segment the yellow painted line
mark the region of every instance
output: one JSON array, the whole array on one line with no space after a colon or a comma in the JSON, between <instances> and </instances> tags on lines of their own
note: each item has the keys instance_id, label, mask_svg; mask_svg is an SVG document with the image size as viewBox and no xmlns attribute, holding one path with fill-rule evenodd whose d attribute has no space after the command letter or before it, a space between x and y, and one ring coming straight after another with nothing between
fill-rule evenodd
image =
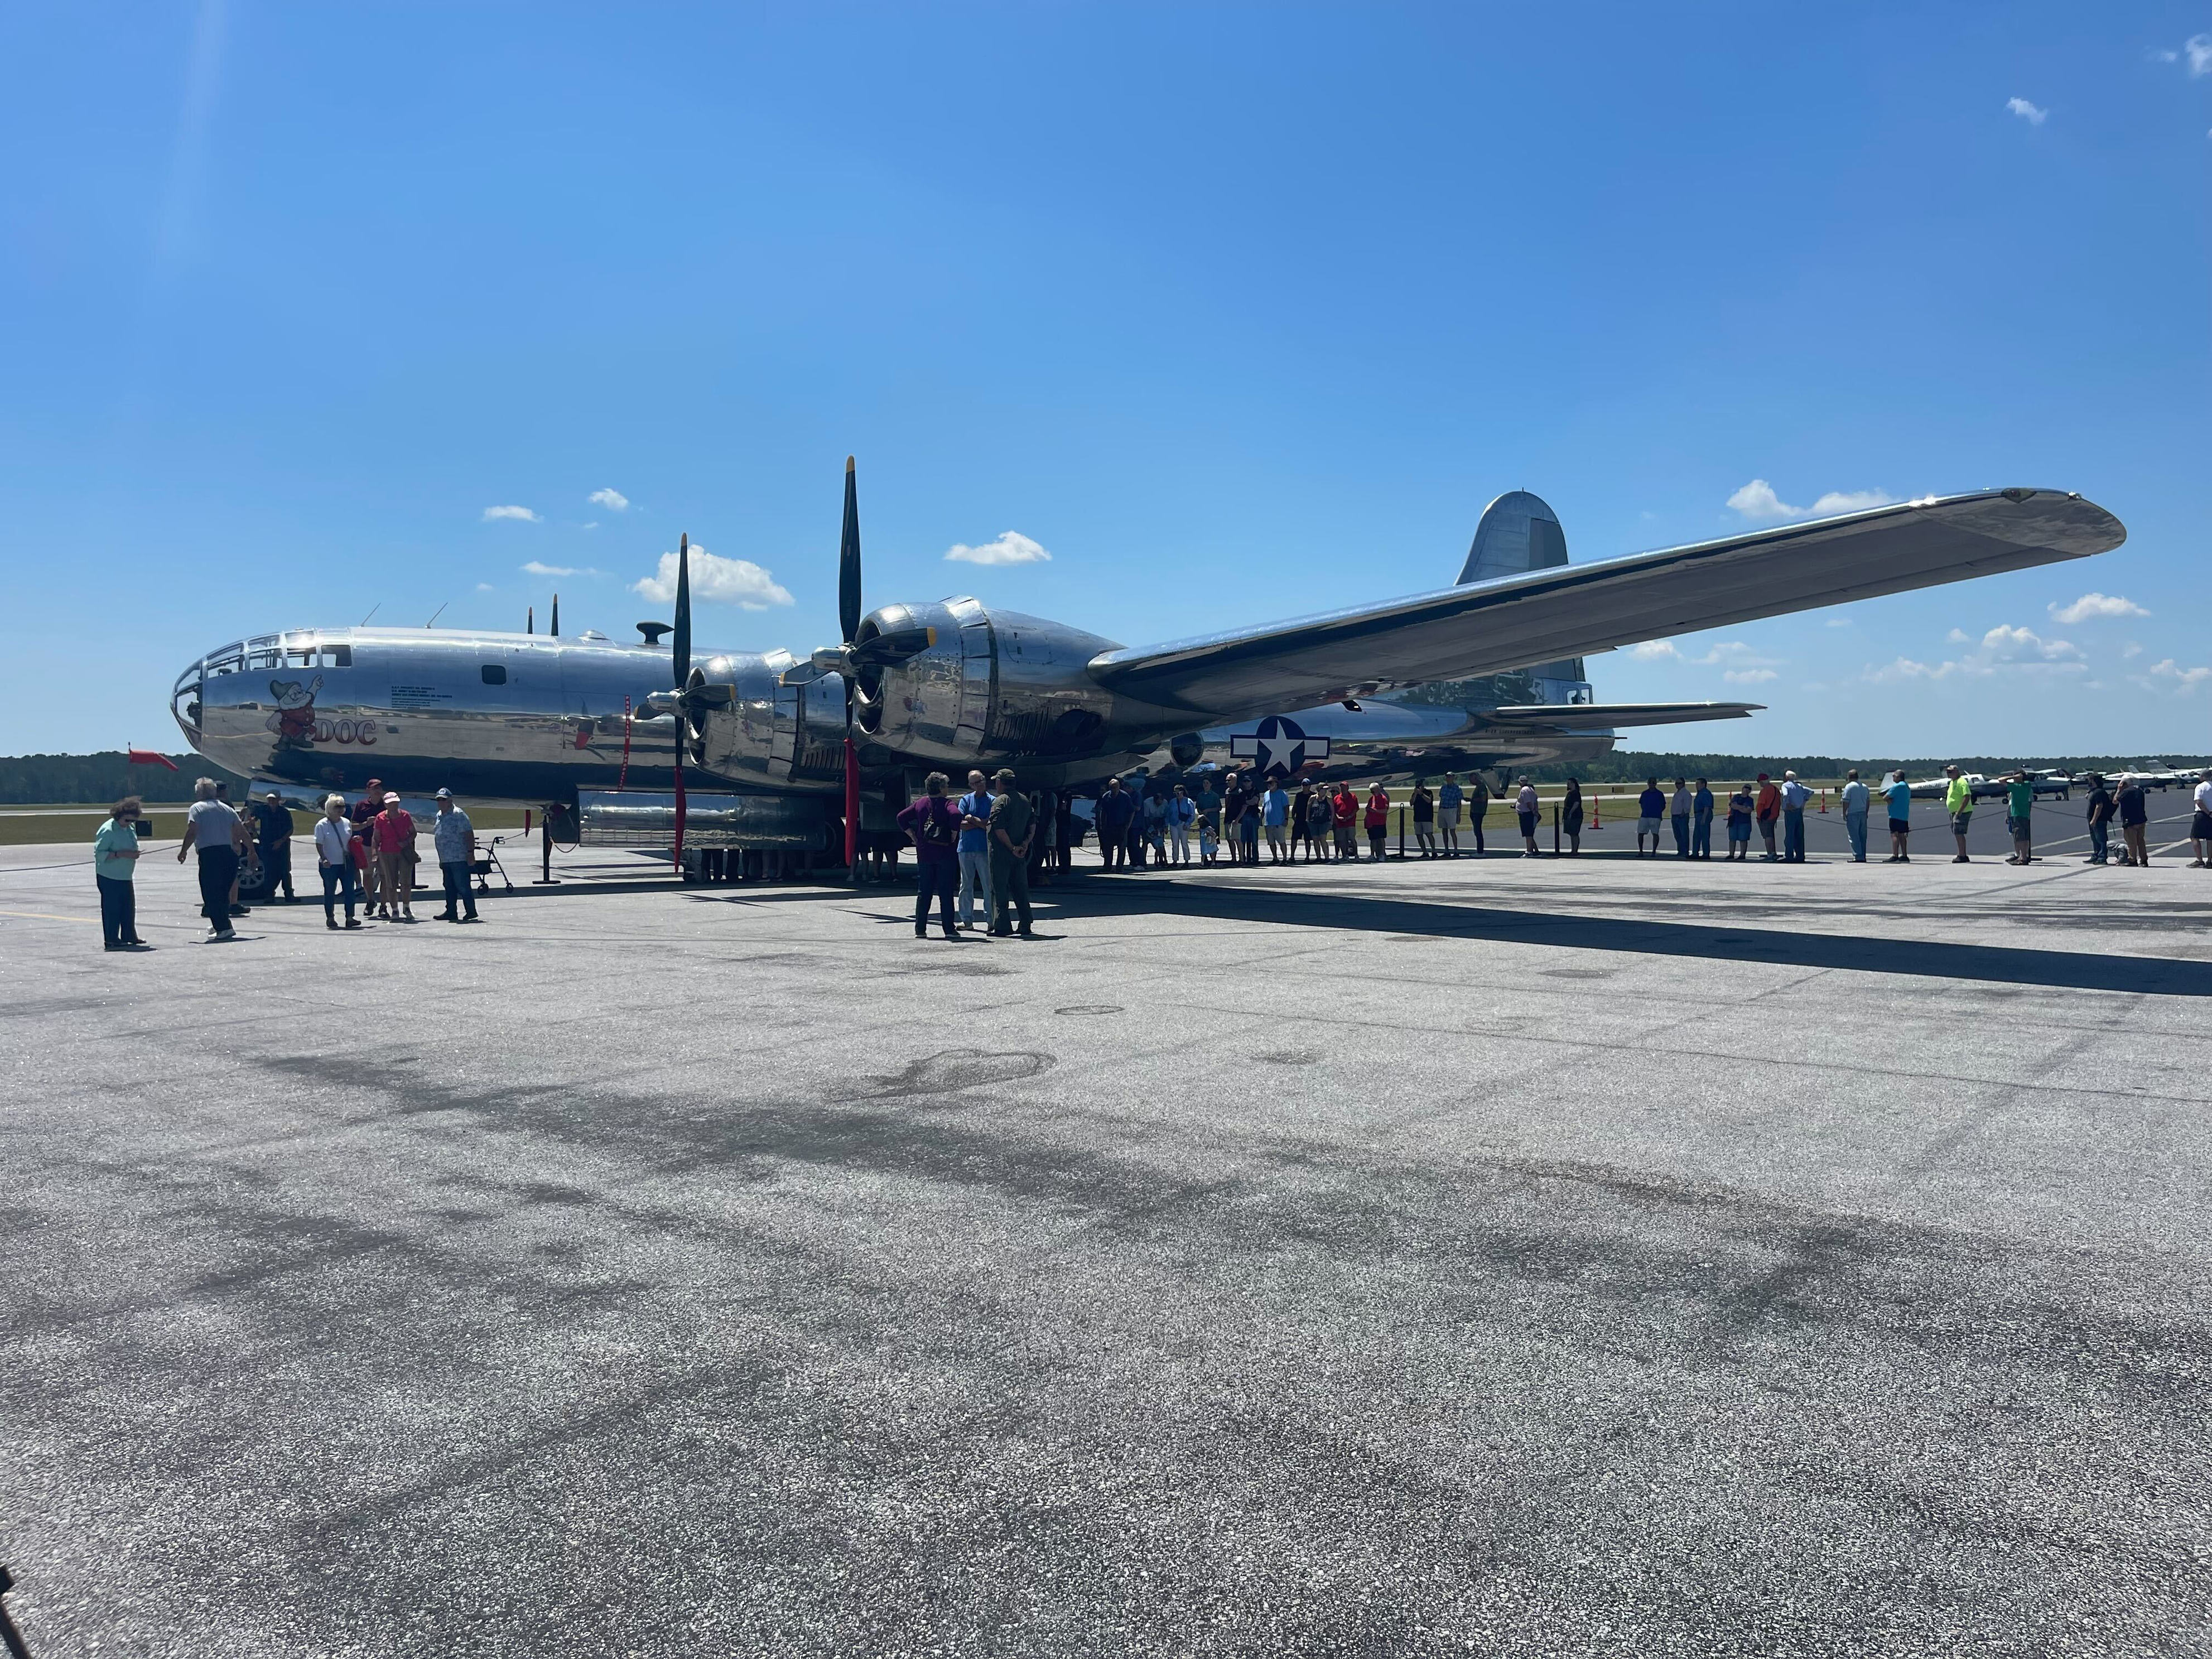
<instances>
[{"instance_id":1,"label":"yellow painted line","mask_svg":"<svg viewBox=\"0 0 2212 1659\"><path fill-rule=\"evenodd\" d=\"M53 915L46 913L21 912L10 910L0 910L0 915L24 919L33 919L92 924L98 919L91 917Z\"/></svg>"}]
</instances>

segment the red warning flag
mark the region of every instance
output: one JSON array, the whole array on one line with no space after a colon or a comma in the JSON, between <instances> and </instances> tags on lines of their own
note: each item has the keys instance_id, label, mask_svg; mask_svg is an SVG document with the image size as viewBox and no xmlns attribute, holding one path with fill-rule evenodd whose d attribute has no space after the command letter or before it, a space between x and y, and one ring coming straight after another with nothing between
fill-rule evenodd
<instances>
[{"instance_id":1,"label":"red warning flag","mask_svg":"<svg viewBox=\"0 0 2212 1659\"><path fill-rule=\"evenodd\" d=\"M175 763L160 752L133 748L127 750L128 763L134 765L160 765L173 772L179 770Z\"/></svg>"}]
</instances>

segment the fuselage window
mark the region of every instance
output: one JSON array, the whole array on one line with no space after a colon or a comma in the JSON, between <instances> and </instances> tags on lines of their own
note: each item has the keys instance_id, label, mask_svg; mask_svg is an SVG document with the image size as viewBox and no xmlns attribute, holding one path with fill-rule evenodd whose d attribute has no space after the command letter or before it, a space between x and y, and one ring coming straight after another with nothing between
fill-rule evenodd
<instances>
[{"instance_id":1,"label":"fuselage window","mask_svg":"<svg viewBox=\"0 0 2212 1659\"><path fill-rule=\"evenodd\" d=\"M325 647L325 655L329 666L345 668L351 666L351 653L349 646L339 646Z\"/></svg>"},{"instance_id":2,"label":"fuselage window","mask_svg":"<svg viewBox=\"0 0 2212 1659\"><path fill-rule=\"evenodd\" d=\"M483 665L481 669L482 683L489 685L505 684L507 678L506 666L499 665Z\"/></svg>"}]
</instances>

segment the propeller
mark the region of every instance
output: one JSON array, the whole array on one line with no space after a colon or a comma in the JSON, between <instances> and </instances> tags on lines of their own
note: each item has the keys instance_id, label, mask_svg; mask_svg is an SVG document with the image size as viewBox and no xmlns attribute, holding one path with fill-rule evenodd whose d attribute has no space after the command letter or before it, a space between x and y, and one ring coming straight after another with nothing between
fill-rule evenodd
<instances>
[{"instance_id":1,"label":"propeller","mask_svg":"<svg viewBox=\"0 0 2212 1659\"><path fill-rule=\"evenodd\" d=\"M798 685L831 671L841 674L845 696L845 850L848 865L857 874L860 774L856 737L856 700L860 729L875 730L871 716L880 713L879 681L872 684L869 673L927 650L936 641L936 629L923 625L880 629L862 640L863 605L855 460L848 456L839 556L839 619L842 643L813 651L807 665L811 672L787 671L783 684Z\"/></svg>"},{"instance_id":2,"label":"propeller","mask_svg":"<svg viewBox=\"0 0 2212 1659\"><path fill-rule=\"evenodd\" d=\"M840 549L839 600L841 629L844 648L849 658L854 648L862 616L860 554L854 457L848 455ZM842 675L845 697L844 777L845 855L852 880L858 883L857 834L859 810L859 769L854 729L855 676L849 668Z\"/></svg>"},{"instance_id":3,"label":"propeller","mask_svg":"<svg viewBox=\"0 0 2212 1659\"><path fill-rule=\"evenodd\" d=\"M690 713L683 705L690 673L691 624L690 590L688 578L688 534L679 536L678 566L673 629L672 657L674 690L678 702L674 752L675 814L672 868L679 880L683 875L682 855L686 818L686 800L683 776L683 751L690 738Z\"/></svg>"}]
</instances>

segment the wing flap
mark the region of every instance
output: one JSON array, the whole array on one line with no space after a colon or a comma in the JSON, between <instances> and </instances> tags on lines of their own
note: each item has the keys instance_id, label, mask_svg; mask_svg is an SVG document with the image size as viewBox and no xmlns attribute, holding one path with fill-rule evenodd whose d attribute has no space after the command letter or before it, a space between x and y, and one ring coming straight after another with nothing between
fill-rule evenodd
<instances>
[{"instance_id":1,"label":"wing flap","mask_svg":"<svg viewBox=\"0 0 2212 1659\"><path fill-rule=\"evenodd\" d=\"M1674 703L1557 704L1504 706L1483 711L1484 719L1505 726L1549 726L1572 732L1595 731L1607 728L1655 726L1747 717L1765 706L1739 702L1698 702Z\"/></svg>"},{"instance_id":2,"label":"wing flap","mask_svg":"<svg viewBox=\"0 0 2212 1659\"><path fill-rule=\"evenodd\" d=\"M2051 490L2010 489L1928 500L1586 565L1561 567L1235 633L1101 653L1089 666L1095 678L1117 693L1161 706L1233 717L1427 681L1468 678L1710 628L2091 556L2121 544L2126 531L2112 514L2077 495Z\"/></svg>"}]
</instances>

